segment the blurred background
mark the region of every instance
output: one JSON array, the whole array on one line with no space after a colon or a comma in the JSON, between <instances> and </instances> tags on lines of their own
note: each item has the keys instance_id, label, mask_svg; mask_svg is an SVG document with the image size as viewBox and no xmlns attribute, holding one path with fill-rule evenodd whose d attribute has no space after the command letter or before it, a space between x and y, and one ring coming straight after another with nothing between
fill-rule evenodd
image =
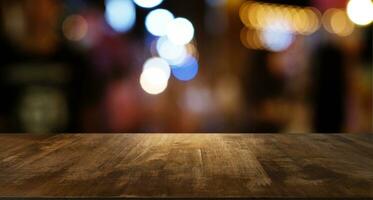
<instances>
[{"instance_id":1,"label":"blurred background","mask_svg":"<svg viewBox=\"0 0 373 200\"><path fill-rule=\"evenodd\" d=\"M301 1L281 0L256 1L234 0L111 0L101 1L79 0L0 0L0 40L1 48L0 71L0 132L7 133L118 132L244 132L307 133L311 132L332 133L373 133L372 41L373 2L369 0L305 0Z\"/></svg>"}]
</instances>

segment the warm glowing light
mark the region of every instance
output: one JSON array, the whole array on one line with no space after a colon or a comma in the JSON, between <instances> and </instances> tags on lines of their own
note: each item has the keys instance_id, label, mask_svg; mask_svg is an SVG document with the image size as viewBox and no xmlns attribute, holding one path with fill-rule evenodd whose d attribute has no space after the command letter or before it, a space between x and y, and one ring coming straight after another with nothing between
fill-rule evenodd
<instances>
[{"instance_id":1,"label":"warm glowing light","mask_svg":"<svg viewBox=\"0 0 373 200\"><path fill-rule=\"evenodd\" d=\"M152 8L157 6L163 2L163 0L134 0L135 4L141 7L146 8Z\"/></svg>"},{"instance_id":2,"label":"warm glowing light","mask_svg":"<svg viewBox=\"0 0 373 200\"><path fill-rule=\"evenodd\" d=\"M251 38L247 36L249 36L247 28L244 27L244 29L243 27L240 33L240 38L241 42L245 47L250 49L251 48L252 48L251 42L250 44Z\"/></svg>"},{"instance_id":3,"label":"warm glowing light","mask_svg":"<svg viewBox=\"0 0 373 200\"><path fill-rule=\"evenodd\" d=\"M152 68L156 68L164 74L168 81L171 73L171 69L168 63L163 59L158 57L154 57L149 59L144 63L143 67L143 71L145 71Z\"/></svg>"},{"instance_id":4,"label":"warm glowing light","mask_svg":"<svg viewBox=\"0 0 373 200\"><path fill-rule=\"evenodd\" d=\"M62 26L62 30L65 37L69 40L75 41L79 41L85 37L87 33L88 29L88 24L86 20L82 16L78 15L71 15L65 19Z\"/></svg>"},{"instance_id":5,"label":"warm glowing light","mask_svg":"<svg viewBox=\"0 0 373 200\"><path fill-rule=\"evenodd\" d=\"M310 7L303 10L306 12L309 24L307 29L305 30L305 34L307 35L311 34L315 32L319 29L321 25L320 21L321 15L320 11L315 8Z\"/></svg>"},{"instance_id":6,"label":"warm glowing light","mask_svg":"<svg viewBox=\"0 0 373 200\"><path fill-rule=\"evenodd\" d=\"M191 22L188 20L184 18L177 18L173 20L172 20L167 27L167 36L169 40L175 44L180 45L184 45L188 43L193 39L194 35L194 28Z\"/></svg>"},{"instance_id":7,"label":"warm glowing light","mask_svg":"<svg viewBox=\"0 0 373 200\"><path fill-rule=\"evenodd\" d=\"M140 77L140 84L143 90L148 93L154 95L160 94L161 93L167 88L168 82L168 78L162 70L158 68L148 68L144 69Z\"/></svg>"},{"instance_id":8,"label":"warm glowing light","mask_svg":"<svg viewBox=\"0 0 373 200\"><path fill-rule=\"evenodd\" d=\"M263 49L263 46L259 37L257 31L249 30L248 29L244 27L241 31L240 36L241 41L243 45L247 48L252 49Z\"/></svg>"},{"instance_id":9,"label":"warm glowing light","mask_svg":"<svg viewBox=\"0 0 373 200\"><path fill-rule=\"evenodd\" d=\"M247 1L240 7L239 14L241 20L243 24L247 27L251 29L262 30L267 29L285 32L292 32L300 34L307 35L311 34L318 30L320 24L319 21L319 14L317 9L313 8L306 8L295 6L286 6L277 4L263 3L251 1ZM273 24L273 19L279 20L280 23Z\"/></svg>"},{"instance_id":10,"label":"warm glowing light","mask_svg":"<svg viewBox=\"0 0 373 200\"><path fill-rule=\"evenodd\" d=\"M130 30L134 25L136 20L136 13L134 4L133 4L132 0L106 0L105 3L106 7L105 14L105 18L107 22L115 31L120 32L126 32Z\"/></svg>"},{"instance_id":11,"label":"warm glowing light","mask_svg":"<svg viewBox=\"0 0 373 200\"><path fill-rule=\"evenodd\" d=\"M242 5L239 12L241 17L241 21L248 27L258 27L257 18L256 19L257 11L258 11L257 7L254 6L257 4L247 4L247 3ZM255 9L251 8L254 7Z\"/></svg>"},{"instance_id":12,"label":"warm glowing light","mask_svg":"<svg viewBox=\"0 0 373 200\"><path fill-rule=\"evenodd\" d=\"M184 62L178 65L172 66L172 73L175 78L182 81L188 81L194 79L198 72L198 62L194 57L190 56L188 56L184 61Z\"/></svg>"},{"instance_id":13,"label":"warm glowing light","mask_svg":"<svg viewBox=\"0 0 373 200\"><path fill-rule=\"evenodd\" d=\"M249 14L252 14L248 12L250 4L244 3L239 9L239 16L242 22L243 23L247 26L250 26L249 21Z\"/></svg>"},{"instance_id":14,"label":"warm glowing light","mask_svg":"<svg viewBox=\"0 0 373 200\"><path fill-rule=\"evenodd\" d=\"M167 26L174 18L173 14L169 11L164 9L157 9L155 10L150 12L147 16L145 22L146 27L148 31L152 34L156 36L163 36L166 34L166 30Z\"/></svg>"},{"instance_id":15,"label":"warm glowing light","mask_svg":"<svg viewBox=\"0 0 373 200\"><path fill-rule=\"evenodd\" d=\"M353 32L354 28L354 24L349 20L347 15L345 11L340 9L328 9L324 14L322 20L324 28L329 32L341 36L347 36L351 34Z\"/></svg>"},{"instance_id":16,"label":"warm glowing light","mask_svg":"<svg viewBox=\"0 0 373 200\"><path fill-rule=\"evenodd\" d=\"M293 29L298 33L302 34L306 34L310 26L310 22L307 20L303 20L308 18L307 13L302 9L293 9L289 11L293 13L291 13L290 19L293 19Z\"/></svg>"},{"instance_id":17,"label":"warm glowing light","mask_svg":"<svg viewBox=\"0 0 373 200\"><path fill-rule=\"evenodd\" d=\"M350 0L347 5L347 14L351 21L358 25L364 26L370 24L373 20L373 4L371 0Z\"/></svg>"},{"instance_id":18,"label":"warm glowing light","mask_svg":"<svg viewBox=\"0 0 373 200\"><path fill-rule=\"evenodd\" d=\"M183 45L177 45L173 43L166 37L162 37L158 39L156 46L157 51L160 57L161 57L166 60L169 64L174 65L180 64L184 60L187 55L187 48Z\"/></svg>"}]
</instances>

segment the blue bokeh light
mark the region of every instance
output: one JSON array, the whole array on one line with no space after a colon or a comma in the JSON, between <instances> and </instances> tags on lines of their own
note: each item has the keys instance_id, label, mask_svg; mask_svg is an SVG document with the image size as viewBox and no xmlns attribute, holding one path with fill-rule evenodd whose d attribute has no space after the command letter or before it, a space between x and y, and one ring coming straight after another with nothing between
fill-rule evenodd
<instances>
[{"instance_id":1,"label":"blue bokeh light","mask_svg":"<svg viewBox=\"0 0 373 200\"><path fill-rule=\"evenodd\" d=\"M105 18L107 22L115 31L120 32L126 32L130 30L134 25L136 20L136 13L135 6L132 0L106 0L105 3L106 9L105 14Z\"/></svg>"},{"instance_id":2,"label":"blue bokeh light","mask_svg":"<svg viewBox=\"0 0 373 200\"><path fill-rule=\"evenodd\" d=\"M199 69L198 62L195 57L189 56L184 60L184 62L178 65L173 65L172 68L172 75L177 79L181 81L188 81L194 79L198 72L198 67Z\"/></svg>"}]
</instances>

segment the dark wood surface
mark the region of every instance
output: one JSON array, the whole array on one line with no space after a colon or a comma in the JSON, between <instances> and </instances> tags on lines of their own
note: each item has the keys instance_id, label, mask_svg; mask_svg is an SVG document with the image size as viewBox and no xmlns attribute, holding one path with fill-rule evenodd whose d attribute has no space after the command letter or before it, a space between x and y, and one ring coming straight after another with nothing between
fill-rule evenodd
<instances>
[{"instance_id":1,"label":"dark wood surface","mask_svg":"<svg viewBox=\"0 0 373 200\"><path fill-rule=\"evenodd\" d=\"M26 197L61 197L66 196L77 197L81 196L90 197L102 196L107 197L300 197L373 197L373 135L347 135L341 134L329 135L309 134L305 135L249 134L79 134L73 135L66 134L53 136L0 135L0 196L5 197L17 196Z\"/></svg>"}]
</instances>

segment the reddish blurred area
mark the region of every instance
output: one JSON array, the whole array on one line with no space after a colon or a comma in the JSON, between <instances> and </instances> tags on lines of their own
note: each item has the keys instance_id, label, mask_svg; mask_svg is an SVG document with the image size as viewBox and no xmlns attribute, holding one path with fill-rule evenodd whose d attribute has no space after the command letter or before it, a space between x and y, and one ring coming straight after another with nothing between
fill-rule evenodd
<instances>
[{"instance_id":1,"label":"reddish blurred area","mask_svg":"<svg viewBox=\"0 0 373 200\"><path fill-rule=\"evenodd\" d=\"M331 133L373 133L372 32L372 22L364 24L364 13L354 18L356 14L347 9L348 0L318 0L296 1L285 0L259 1L231 0L165 0L153 7L147 8L132 0L91 1L87 0L19 0L11 1L1 0L0 5L0 42L1 46L0 75L0 133L52 133L71 132L75 133L112 132L243 132L308 133L312 132ZM169 10L174 16L188 19L194 27L194 38L184 47L189 56L194 58L187 67L197 67L198 71L179 70L168 61L172 75L162 85L153 85L162 79L140 81L145 69L143 65L151 57L164 57L157 47L160 39L150 31L144 22L149 13L160 8ZM129 10L110 15L109 1L126 3ZM172 37L173 30L168 27L166 36L171 40L180 39L180 34ZM176 50L165 51L166 56L174 56ZM159 94L150 94L156 90Z\"/></svg>"}]
</instances>

